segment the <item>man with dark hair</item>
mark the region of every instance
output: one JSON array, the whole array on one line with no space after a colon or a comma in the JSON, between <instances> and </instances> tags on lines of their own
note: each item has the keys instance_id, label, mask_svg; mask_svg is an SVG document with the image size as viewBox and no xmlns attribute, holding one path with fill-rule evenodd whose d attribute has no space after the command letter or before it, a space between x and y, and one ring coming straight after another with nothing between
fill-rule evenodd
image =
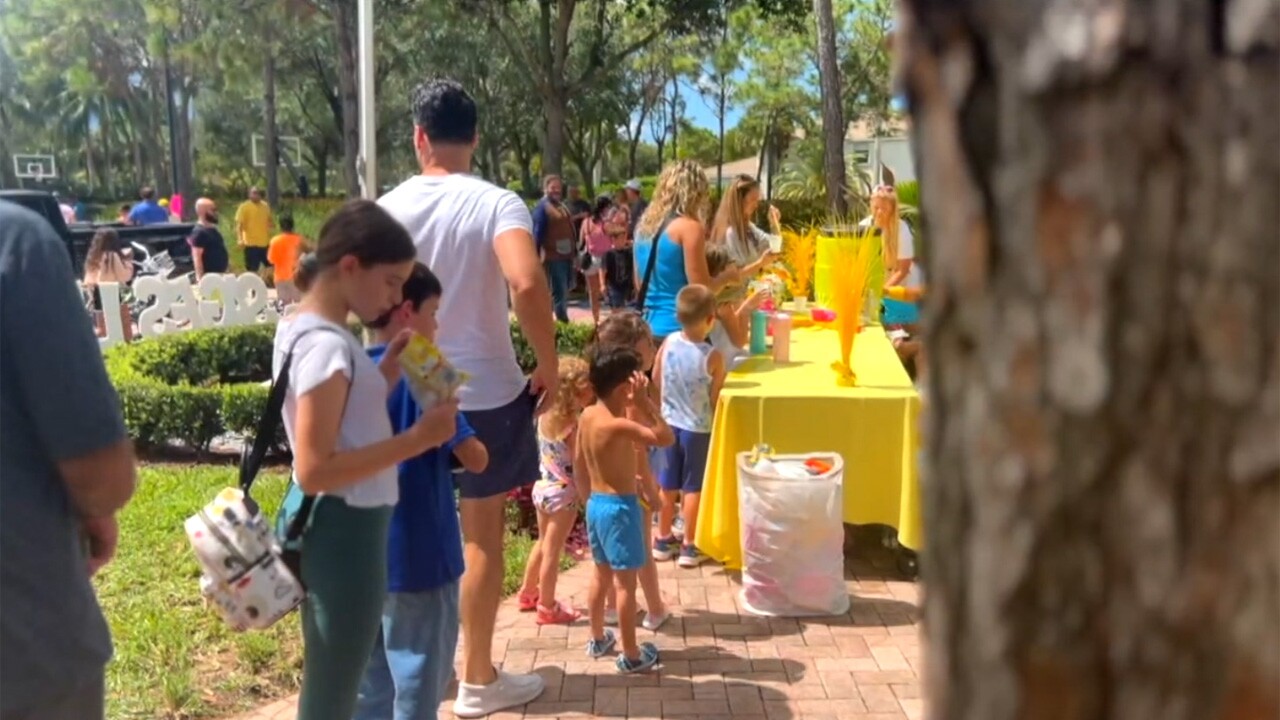
<instances>
[{"instance_id":1,"label":"man with dark hair","mask_svg":"<svg viewBox=\"0 0 1280 720\"><path fill-rule=\"evenodd\" d=\"M532 217L534 238L542 256L544 266L550 285L556 319L561 322L569 322L567 311L567 296L573 276L573 265L576 254L577 237L570 208L563 203L563 182L558 175L548 175L543 182L543 197L534 208Z\"/></svg>"},{"instance_id":2,"label":"man with dark hair","mask_svg":"<svg viewBox=\"0 0 1280 720\"><path fill-rule=\"evenodd\" d=\"M648 206L648 201L644 198L642 193L643 185L638 179L633 178L626 183L624 188L630 207L630 223L629 234L634 239L636 227Z\"/></svg>"},{"instance_id":3,"label":"man with dark hair","mask_svg":"<svg viewBox=\"0 0 1280 720\"><path fill-rule=\"evenodd\" d=\"M436 341L445 357L471 377L459 393L462 411L493 460L483 472L464 472L458 475L465 562L460 591L465 655L453 714L461 718L479 717L529 702L541 694L546 683L537 674L517 675L498 670L493 666L492 643L502 585L505 496L510 490L535 480L539 471L533 420L545 400L555 396L558 366L550 294L535 248L529 211L517 195L469 174L477 137L477 110L471 97L456 81L440 79L418 85L413 94L413 141L421 172L382 197L379 203L414 236L419 259L446 281L439 307L442 321ZM526 378L518 365L509 332L508 289L516 318L535 351L537 365L531 378Z\"/></svg>"},{"instance_id":4,"label":"man with dark hair","mask_svg":"<svg viewBox=\"0 0 1280 720\"><path fill-rule=\"evenodd\" d=\"M139 194L141 201L132 208L128 215L127 222L132 225L148 225L165 223L169 222L169 212L155 201L155 190L150 186L145 186L140 189Z\"/></svg>"},{"instance_id":5,"label":"man with dark hair","mask_svg":"<svg viewBox=\"0 0 1280 720\"><path fill-rule=\"evenodd\" d=\"M89 578L112 559L118 542L117 512L127 503L135 487L135 457L123 421L119 399L106 374L98 344L75 283L70 260L62 241L38 215L10 203L0 203L0 342L5 350L0 375L0 588L0 719L101 720L104 716L104 668L112 653L111 636Z\"/></svg>"},{"instance_id":6,"label":"man with dark hair","mask_svg":"<svg viewBox=\"0 0 1280 720\"><path fill-rule=\"evenodd\" d=\"M566 204L570 210L574 225L575 235L576 238L581 238L581 228L585 220L591 215L592 209L592 204L582 197L581 188L579 185L570 185L567 189L567 195Z\"/></svg>"}]
</instances>

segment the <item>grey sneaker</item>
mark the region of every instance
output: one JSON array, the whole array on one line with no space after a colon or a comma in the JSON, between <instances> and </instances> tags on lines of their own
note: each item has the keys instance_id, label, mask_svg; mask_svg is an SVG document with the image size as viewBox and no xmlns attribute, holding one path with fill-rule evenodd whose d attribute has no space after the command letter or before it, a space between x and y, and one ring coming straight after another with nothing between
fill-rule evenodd
<instances>
[{"instance_id":1,"label":"grey sneaker","mask_svg":"<svg viewBox=\"0 0 1280 720\"><path fill-rule=\"evenodd\" d=\"M605 629L603 639L590 639L587 644L586 653L590 658L597 659L606 655L613 650L616 643L616 636L611 630Z\"/></svg>"},{"instance_id":2,"label":"grey sneaker","mask_svg":"<svg viewBox=\"0 0 1280 720\"><path fill-rule=\"evenodd\" d=\"M639 657L632 661L624 655L620 655L615 662L618 672L624 674L643 672L657 666L659 659L659 652L655 645L646 642L639 645Z\"/></svg>"}]
</instances>

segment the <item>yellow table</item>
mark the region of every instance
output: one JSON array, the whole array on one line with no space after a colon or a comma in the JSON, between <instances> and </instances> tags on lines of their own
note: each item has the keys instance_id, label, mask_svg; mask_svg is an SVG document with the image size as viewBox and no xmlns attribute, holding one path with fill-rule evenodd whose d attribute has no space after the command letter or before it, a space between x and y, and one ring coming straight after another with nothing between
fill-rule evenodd
<instances>
[{"instance_id":1,"label":"yellow table","mask_svg":"<svg viewBox=\"0 0 1280 720\"><path fill-rule=\"evenodd\" d=\"M853 362L859 387L839 387L830 366L839 356L839 341L835 330L810 328L792 330L791 363L776 365L770 356L751 357L729 375L716 411L695 540L700 550L730 568L741 567L738 484L735 455L765 441L778 453L837 452L844 458L843 498L845 523L882 524L896 528L901 545L914 549L921 547L922 535L916 461L919 398L882 327L864 328L855 343Z\"/></svg>"}]
</instances>

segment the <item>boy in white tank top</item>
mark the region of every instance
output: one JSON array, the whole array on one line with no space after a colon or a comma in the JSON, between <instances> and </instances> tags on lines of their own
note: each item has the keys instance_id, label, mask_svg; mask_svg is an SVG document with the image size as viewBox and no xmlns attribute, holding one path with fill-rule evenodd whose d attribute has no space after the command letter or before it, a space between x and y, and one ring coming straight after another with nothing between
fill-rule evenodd
<instances>
[{"instance_id":1,"label":"boy in white tank top","mask_svg":"<svg viewBox=\"0 0 1280 720\"><path fill-rule=\"evenodd\" d=\"M660 451L658 479L662 492L662 504L659 515L659 530L652 553L656 560L668 560L678 553L680 567L695 568L707 560L694 545L700 495L709 447L713 413L726 377L726 359L708 343L708 337L716 321L716 299L714 293L703 285L688 285L676 297L676 313L682 329L666 339L656 361L653 373L664 421L672 427L676 436L675 444ZM679 546L671 531L678 497L685 534L683 544Z\"/></svg>"}]
</instances>

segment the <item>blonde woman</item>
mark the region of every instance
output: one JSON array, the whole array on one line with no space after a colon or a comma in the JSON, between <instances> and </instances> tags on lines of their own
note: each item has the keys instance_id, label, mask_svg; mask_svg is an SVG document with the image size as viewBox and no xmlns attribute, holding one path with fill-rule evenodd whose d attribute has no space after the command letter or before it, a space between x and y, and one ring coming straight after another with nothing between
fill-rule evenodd
<instances>
[{"instance_id":1,"label":"blonde woman","mask_svg":"<svg viewBox=\"0 0 1280 720\"><path fill-rule=\"evenodd\" d=\"M635 272L640 308L658 344L668 335L681 330L676 315L676 295L688 284L701 284L716 291L728 284L740 282L741 272L733 266L714 278L709 275L706 256L707 236L705 221L709 197L707 179L700 166L692 160L680 160L668 165L659 176L652 200L638 222L635 234ZM652 257L652 272L648 271Z\"/></svg>"},{"instance_id":2,"label":"blonde woman","mask_svg":"<svg viewBox=\"0 0 1280 720\"><path fill-rule=\"evenodd\" d=\"M885 288L902 287L913 289L923 285L923 274L919 265L915 262L914 239L908 224L900 218L898 201L895 189L888 185L880 185L874 191L870 201L871 216L861 222L860 227L874 226L879 229L883 240L883 252L886 271ZM918 322L919 313L914 303L887 298L884 302L884 322L888 325L910 324Z\"/></svg>"},{"instance_id":3,"label":"blonde woman","mask_svg":"<svg viewBox=\"0 0 1280 720\"><path fill-rule=\"evenodd\" d=\"M761 190L759 182L749 175L737 175L726 190L713 223L710 241L713 245L724 245L728 250L731 259L741 270L744 280L736 295L745 294L746 285L745 281L776 260L776 254L771 251L771 246L781 243L780 212L776 206L769 206L768 217L771 232L767 233L753 223L751 219L758 211L761 200ZM721 293L721 299L740 299L740 297L726 298L725 293Z\"/></svg>"}]
</instances>

